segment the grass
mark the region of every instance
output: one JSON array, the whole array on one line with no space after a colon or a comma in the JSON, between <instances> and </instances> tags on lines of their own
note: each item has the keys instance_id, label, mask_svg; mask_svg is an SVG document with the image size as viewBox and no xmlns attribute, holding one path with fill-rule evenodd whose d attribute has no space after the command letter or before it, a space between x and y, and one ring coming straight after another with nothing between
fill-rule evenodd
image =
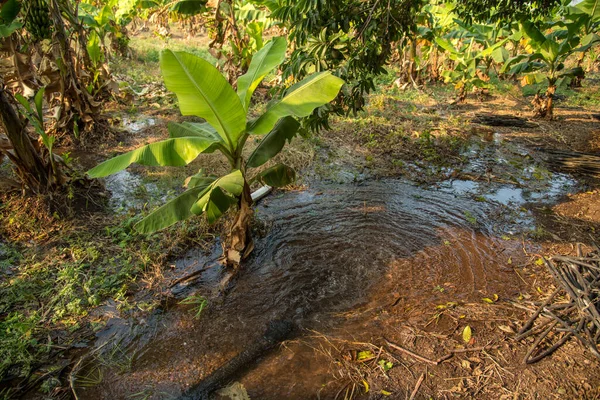
<instances>
[{"instance_id":1,"label":"grass","mask_svg":"<svg viewBox=\"0 0 600 400\"><path fill-rule=\"evenodd\" d=\"M146 33L131 38L129 45L132 52L132 59L127 62L123 62L123 60L116 59L111 62L111 67L114 73L123 77L133 84L133 89L137 91L143 90L143 86L156 83L162 81L158 64L161 51L167 49L174 51L186 51L201 57L208 61L212 64L216 64L218 60L212 56L208 50L208 40L204 37L197 40L177 40L165 39Z\"/></svg>"},{"instance_id":2,"label":"grass","mask_svg":"<svg viewBox=\"0 0 600 400\"><path fill-rule=\"evenodd\" d=\"M57 351L69 348L71 344L81 339L86 333L103 326L102 317L91 317L91 311L111 298L123 314L135 309L151 310L152 306L145 303L138 305L131 293L153 287L162 273L162 268L169 256L179 254L193 243L201 242L211 234L202 219L195 219L168 229L166 234L140 235L133 230L133 225L142 215L109 216L89 215L65 224L59 220L37 229L52 231L32 246L19 241L2 245L2 256L0 263L5 273L0 277L0 378L28 376L36 367L56 356ZM9 221L4 236L15 237L11 227L31 218L30 210L23 212L22 198L4 198L2 216L4 221Z\"/></svg>"},{"instance_id":3,"label":"grass","mask_svg":"<svg viewBox=\"0 0 600 400\"><path fill-rule=\"evenodd\" d=\"M454 166L463 162L460 155L469 141L469 134L465 130L466 118L459 110L446 110L439 105L451 100L455 94L444 85L430 85L424 90L409 88L402 90L388 83L388 86L380 86L377 91L370 95L365 109L355 117L332 117L332 130L316 135L319 140L329 145L329 152L340 152L334 148L338 146L346 147L359 146L350 151L358 168L369 167L378 175L404 175L414 168L426 170L418 174L422 178L428 180L442 172L443 167ZM322 168L323 172L331 174L331 168ZM387 76L387 81L392 82L391 78Z\"/></svg>"}]
</instances>

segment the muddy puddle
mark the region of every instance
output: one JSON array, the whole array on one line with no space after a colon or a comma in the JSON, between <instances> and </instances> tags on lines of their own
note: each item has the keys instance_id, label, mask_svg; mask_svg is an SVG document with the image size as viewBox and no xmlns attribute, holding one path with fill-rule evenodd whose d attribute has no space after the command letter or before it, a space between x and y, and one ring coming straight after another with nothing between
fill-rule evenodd
<instances>
[{"instance_id":1,"label":"muddy puddle","mask_svg":"<svg viewBox=\"0 0 600 400\"><path fill-rule=\"evenodd\" d=\"M140 210L150 202L158 204L162 201L163 203L167 198L159 189L155 183L149 182L144 182L140 176L127 170L123 170L105 178L105 184L106 188L111 194L109 201L109 207L116 212L121 212L127 210Z\"/></svg>"},{"instance_id":2,"label":"muddy puddle","mask_svg":"<svg viewBox=\"0 0 600 400\"><path fill-rule=\"evenodd\" d=\"M257 236L255 250L243 269L223 293L218 290L225 273L217 263L219 244L210 255L196 249L176 263L176 275L184 275L202 269L207 269L195 279L176 285L170 290L171 304L142 319L110 319L106 329L98 335L97 345L109 343L102 349L121 356L96 366L103 378L102 384L78 388L78 398L123 398L143 394L143 398L175 398L260 337L271 320L292 320L299 328L299 338L308 337L309 332L340 332L351 339L376 340L381 334L377 316L389 308L435 310L436 305L452 302L472 302L496 295L506 299L518 295L522 284L512 268L519 263L521 241L501 237L510 230L516 235L514 221L506 217L501 201L482 201L459 185L448 184L445 188L421 188L399 180L364 180L355 184L318 184L305 191L277 193L262 201L256 210L263 234ZM330 398L326 385L331 379L329 364L317 357L313 347L296 341L276 351L252 367L245 375L237 377L247 388L251 398L264 399L299 398ZM196 319L194 305L179 305L180 301L193 295L206 297L208 305Z\"/></svg>"}]
</instances>

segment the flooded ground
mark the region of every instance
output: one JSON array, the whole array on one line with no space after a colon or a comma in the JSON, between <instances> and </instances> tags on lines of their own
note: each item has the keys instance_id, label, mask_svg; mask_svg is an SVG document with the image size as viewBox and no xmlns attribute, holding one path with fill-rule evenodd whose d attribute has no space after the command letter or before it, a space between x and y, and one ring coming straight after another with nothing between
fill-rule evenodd
<instances>
[{"instance_id":1,"label":"flooded ground","mask_svg":"<svg viewBox=\"0 0 600 400\"><path fill-rule=\"evenodd\" d=\"M297 328L292 338L222 382L223 386L238 380L252 399L279 399L408 397L420 368L382 349L385 339L406 344L433 357L461 345L461 335L466 325L473 329L476 344L504 343L525 315L520 302L531 288L524 269L539 248L523 239L537 230L536 220L531 208L553 204L580 186L568 175L545 169L544 154L506 141L496 132L491 140L473 137L460 156L466 160L459 170L440 170L446 178L426 185L395 178L378 179L373 171L340 165L338 159L320 168L332 171L331 176L309 178L306 189L274 193L258 205L254 252L234 279L219 265L220 243L216 243L212 251L193 250L172 265L172 277L195 276L168 288L160 307L139 317L123 317L111 303L95 312L110 316L105 328L96 335L95 349L77 376L76 392L80 399L114 398L168 399L180 396L262 337L270 321L292 321ZM132 172L124 171L105 180L107 189L113 194L110 204L114 210L143 207L148 198L165 198L158 187ZM460 373L452 363L445 364L426 382L423 392L434 398L480 392L483 398L497 398L493 383L487 396L468 381L453 381ZM504 352L495 354L480 368L504 368L503 375L516 377L507 364L514 364L522 349L506 342ZM378 365L367 368L348 357L349 352L372 351L379 348L378 358L395 366L389 371ZM511 393L519 390L520 378L507 385L500 377L501 387ZM477 366L467 372L478 374Z\"/></svg>"},{"instance_id":2,"label":"flooded ground","mask_svg":"<svg viewBox=\"0 0 600 400\"><path fill-rule=\"evenodd\" d=\"M425 398L466 397L499 398L497 390L518 394L521 386L539 381L534 369L523 372L519 359L524 349L509 340L528 310L521 302L534 285L541 292L536 272L525 268L540 249L526 238L538 230L534 208L550 206L581 187L572 176L547 169L545 153L506 140L497 132L490 138L471 137L460 155L463 160L458 168L415 165L407 180L392 178L377 179L377 171L345 164L345 159L319 160L318 167L308 172L305 189L274 193L258 205L255 250L234 280L217 262L221 250L218 241L209 253L197 248L173 263L169 275L174 279L192 274L194 278L172 286L162 296L161 306L151 312L121 314L115 304L108 304L94 311L109 321L99 333L74 382L79 399L116 398L162 399L177 398L261 338L270 321L292 321L297 328L292 338L272 351L267 352L221 384L239 381L252 399L408 398L420 373L430 374L421 390ZM106 189L113 194L108 205L116 212L147 207L166 200L165 187L177 191L181 182L157 184L128 169L105 179ZM432 372L382 347L386 340L401 343L433 359L452 349L463 346L462 333L466 326L473 330L473 346L492 344L503 347L494 353L445 363ZM378 364L367 366L349 356L354 352L378 352L376 360L390 363L387 369ZM157 123L152 117L131 121L122 119L131 135ZM437 179L421 180L417 175L434 173ZM560 386L561 368L550 379ZM538 389L533 385L523 395L532 395ZM483 378L496 372L500 379Z\"/></svg>"},{"instance_id":3,"label":"flooded ground","mask_svg":"<svg viewBox=\"0 0 600 400\"><path fill-rule=\"evenodd\" d=\"M478 201L476 196L457 185L450 184L443 189L423 189L398 179L368 180L353 184L315 184L308 190L275 194L260 204L256 213L264 229L263 236L257 238L255 252L225 293L218 291L224 272L216 263L220 246L211 254L194 251L176 265L180 275L207 268L197 279L173 287L170 295L175 305L155 312L150 319L109 322L109 329L99 335L99 345L110 339L130 358L130 369L125 375L117 368L103 368L103 385L78 389L79 398L124 398L137 393L145 393L151 398L177 397L261 336L270 320L292 320L300 329L300 339L315 331L329 333L343 331L346 337L380 341L384 334L377 313L391 306L404 312L418 306L422 312L434 311L439 304L480 302L482 298L516 299L524 286L512 267L522 262L521 241L507 239L506 234L517 235L511 216L503 211L503 198L490 193L491 202ZM325 385L332 379L329 364L317 359L311 346L297 342L286 349L279 350L255 371L241 378L252 399L315 398L320 391L322 398L334 398ZM175 304L190 295L204 295L208 300L208 306L196 320L192 307Z\"/></svg>"}]
</instances>

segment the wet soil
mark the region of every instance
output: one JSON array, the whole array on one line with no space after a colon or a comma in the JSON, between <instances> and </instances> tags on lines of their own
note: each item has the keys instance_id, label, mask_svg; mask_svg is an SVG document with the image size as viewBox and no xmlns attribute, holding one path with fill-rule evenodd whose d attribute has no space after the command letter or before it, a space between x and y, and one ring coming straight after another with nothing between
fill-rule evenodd
<instances>
[{"instance_id":1,"label":"wet soil","mask_svg":"<svg viewBox=\"0 0 600 400\"><path fill-rule=\"evenodd\" d=\"M428 370L431 376L421 390L422 395L438 398L454 393L469 396L477 392L479 398L497 398L497 390L531 396L540 389L515 378L524 371L537 378L536 367L525 368L520 363L526 347L510 341L510 334L527 315L527 297L540 271L531 269L531 254L542 250L539 246L521 239L531 225L515 224L514 216L506 212L507 206L514 207L518 198L505 204L506 196L489 194L491 201L479 201L459 185L428 189L398 179L366 180L352 184L314 184L307 190L277 194L262 202L256 212L266 232L257 240L255 253L225 292L218 290L225 273L216 263L219 246L209 255L195 250L177 264L178 274L209 268L198 279L171 288L172 305L141 321L114 319L114 327L98 336L98 345L110 339L132 356L127 374L118 368L103 368L103 385L77 388L79 398L123 398L141 392L152 398L171 398L180 395L259 338L270 321L281 319L292 320L301 328L301 335L251 366L246 374L236 377L246 388L251 398L270 399L333 398L349 381L339 363L350 350L364 350L367 342L381 347L384 337L434 359L463 344L461 332L468 324L474 333L471 348L492 343L502 347L484 355L461 357L471 364L464 372L461 360L455 359ZM383 390L403 399L424 367L412 359L385 352L388 361L394 357L394 367L385 374L375 368L364 377L372 391L356 388L355 398L378 398ZM207 296L209 305L197 320L190 308L176 303L191 294ZM598 363L574 348L582 368L582 380L597 387L600 382L584 372L591 364L598 371ZM556 376L539 384L546 391L565 382L558 368ZM490 305L482 299L494 299Z\"/></svg>"}]
</instances>

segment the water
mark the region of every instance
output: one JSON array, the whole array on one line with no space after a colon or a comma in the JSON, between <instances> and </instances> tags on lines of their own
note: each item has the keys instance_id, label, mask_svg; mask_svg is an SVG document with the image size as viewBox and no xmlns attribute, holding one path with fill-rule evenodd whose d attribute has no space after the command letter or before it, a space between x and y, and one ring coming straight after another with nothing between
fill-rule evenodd
<instances>
[{"instance_id":1,"label":"water","mask_svg":"<svg viewBox=\"0 0 600 400\"><path fill-rule=\"evenodd\" d=\"M445 191L455 193L461 195L478 196L488 201L506 206L520 206L534 202L546 204L554 203L567 193L576 189L578 183L566 174L554 173L550 177L539 181L532 185L513 185L471 181L467 180L451 180L440 185L441 189Z\"/></svg>"},{"instance_id":2,"label":"water","mask_svg":"<svg viewBox=\"0 0 600 400\"><path fill-rule=\"evenodd\" d=\"M257 209L258 218L267 228L267 235L257 238L254 252L225 295L216 296L215 291L225 272L218 266L210 268L198 280L177 285L171 294L180 299L193 293L206 295L210 304L199 319L194 319L189 306L176 306L167 313L156 312L147 334L139 333L140 341L132 341L129 350L137 352L128 375L106 372L104 385L80 390L80 398L117 398L152 388L153 398L177 395L232 357L261 335L268 321L281 318L292 320L303 329L328 329L337 324L331 316L351 312L369 303L392 303L395 296L416 304L438 304L447 301L477 301L492 294L512 296L519 291L519 283L511 267L506 265L505 249L521 244L496 239L493 230L497 223L488 218L494 205L477 201L462 193L423 189L401 181L391 180L365 181L356 185L322 184L307 190L268 197ZM299 354L289 375L286 368L275 365L259 377L251 374L246 378L249 385L264 386L264 376L278 376L258 398L284 398L311 390L323 380L315 371L324 366L297 362L303 359ZM217 246L209 256L196 249L177 264L179 270L191 271L213 265L220 252ZM281 392L291 380L298 383L295 393Z\"/></svg>"},{"instance_id":3,"label":"water","mask_svg":"<svg viewBox=\"0 0 600 400\"><path fill-rule=\"evenodd\" d=\"M156 118L140 115L138 118L134 119L124 116L122 119L122 124L124 129L132 133L137 133L147 128L154 126L157 122Z\"/></svg>"},{"instance_id":4,"label":"water","mask_svg":"<svg viewBox=\"0 0 600 400\"><path fill-rule=\"evenodd\" d=\"M517 298L524 285L514 272L513 266L526 263L520 240L506 240L505 234L515 235L535 229L534 217L523 207L531 203L551 204L578 186L568 175L550 172L523 147L503 142L497 134L491 144L473 143L466 153L468 161L462 172L481 178L476 180L448 180L426 189L397 179L371 180L364 174L339 171L327 182L314 182L309 190L272 195L260 203L255 212L265 235L255 237L255 251L224 292L221 284L229 274L217 263L221 250L219 242L209 254L197 248L175 263L174 276L183 276L195 271L204 270L197 278L179 284L170 289L163 307L144 319L111 317L106 330L98 334L96 347L112 340L130 354L128 374L121 374L118 368L104 368L104 385L80 389L79 398L123 398L137 392L159 399L177 396L241 351L261 335L269 321L280 319L292 320L306 333L313 329L328 332L341 329L348 335L361 337L379 329L377 316L363 310L384 310L391 304L401 304L404 309L427 310L449 302L480 302L483 297ZM241 378L254 399L299 398L321 390L328 381L330 372L325 360L315 361L315 350L295 344L291 355L281 351L254 366L252 370ZM124 171L106 180L113 195L112 206L131 205L139 190L154 193L157 189L144 184L135 174ZM193 307L177 304L189 295L202 295L208 299L208 308L195 320Z\"/></svg>"}]
</instances>

